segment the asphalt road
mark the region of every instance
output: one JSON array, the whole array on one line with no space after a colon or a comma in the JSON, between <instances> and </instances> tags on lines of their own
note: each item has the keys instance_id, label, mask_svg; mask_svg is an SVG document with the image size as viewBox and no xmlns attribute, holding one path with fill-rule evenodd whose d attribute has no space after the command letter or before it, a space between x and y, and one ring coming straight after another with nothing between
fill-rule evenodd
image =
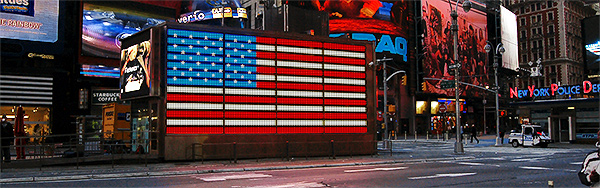
<instances>
[{"instance_id":1,"label":"asphalt road","mask_svg":"<svg viewBox=\"0 0 600 188\"><path fill-rule=\"evenodd\" d=\"M590 149L572 148L554 148L470 147L466 146L464 156L472 156L458 161L443 161L400 163L385 165L371 165L317 168L242 172L201 174L170 176L159 176L127 178L72 180L64 181L30 182L2 184L2 187L548 187L549 181L553 181L555 187L584 187L579 181L576 174L581 166L581 161ZM398 152L412 152L418 155L427 151L452 154L451 144L413 144L409 147L401 146L397 148Z\"/></svg>"}]
</instances>

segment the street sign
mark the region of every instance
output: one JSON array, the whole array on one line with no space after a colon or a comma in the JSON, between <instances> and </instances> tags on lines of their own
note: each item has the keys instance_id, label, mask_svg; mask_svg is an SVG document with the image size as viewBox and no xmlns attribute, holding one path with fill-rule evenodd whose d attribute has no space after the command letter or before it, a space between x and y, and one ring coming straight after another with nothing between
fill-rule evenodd
<instances>
[{"instance_id":1,"label":"street sign","mask_svg":"<svg viewBox=\"0 0 600 188\"><path fill-rule=\"evenodd\" d=\"M440 85L441 89L445 89L454 88L455 86L455 82L450 80L445 80L441 82Z\"/></svg>"},{"instance_id":2,"label":"street sign","mask_svg":"<svg viewBox=\"0 0 600 188\"><path fill-rule=\"evenodd\" d=\"M445 103L441 103L439 108L439 112L442 113L446 113L447 109L446 104Z\"/></svg>"}]
</instances>

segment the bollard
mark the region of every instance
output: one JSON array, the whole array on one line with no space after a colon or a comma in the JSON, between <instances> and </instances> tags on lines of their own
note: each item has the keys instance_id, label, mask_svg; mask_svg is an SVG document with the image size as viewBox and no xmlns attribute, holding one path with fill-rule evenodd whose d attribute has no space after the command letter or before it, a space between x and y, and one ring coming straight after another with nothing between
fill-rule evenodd
<instances>
[{"instance_id":1,"label":"bollard","mask_svg":"<svg viewBox=\"0 0 600 188\"><path fill-rule=\"evenodd\" d=\"M548 186L549 188L553 188L554 186L554 181L548 181Z\"/></svg>"},{"instance_id":2,"label":"bollard","mask_svg":"<svg viewBox=\"0 0 600 188\"><path fill-rule=\"evenodd\" d=\"M436 133L437 137L438 142L440 137L439 136L439 132Z\"/></svg>"},{"instance_id":3,"label":"bollard","mask_svg":"<svg viewBox=\"0 0 600 188\"><path fill-rule=\"evenodd\" d=\"M407 131L405 131L404 138L404 140L407 140Z\"/></svg>"},{"instance_id":4,"label":"bollard","mask_svg":"<svg viewBox=\"0 0 600 188\"><path fill-rule=\"evenodd\" d=\"M393 142L392 141L388 141L391 143L389 143L390 149L390 156L392 156L393 152Z\"/></svg>"},{"instance_id":5,"label":"bollard","mask_svg":"<svg viewBox=\"0 0 600 188\"><path fill-rule=\"evenodd\" d=\"M233 151L234 163L237 163L236 146L238 144L235 142L233 142Z\"/></svg>"},{"instance_id":6,"label":"bollard","mask_svg":"<svg viewBox=\"0 0 600 188\"><path fill-rule=\"evenodd\" d=\"M416 131L414 132L415 142L417 141L417 132Z\"/></svg>"},{"instance_id":7,"label":"bollard","mask_svg":"<svg viewBox=\"0 0 600 188\"><path fill-rule=\"evenodd\" d=\"M426 140L429 140L429 131L427 131L426 134Z\"/></svg>"},{"instance_id":8,"label":"bollard","mask_svg":"<svg viewBox=\"0 0 600 188\"><path fill-rule=\"evenodd\" d=\"M201 164L204 164L204 146L205 145L201 144L201 151L202 149L201 154Z\"/></svg>"},{"instance_id":9,"label":"bollard","mask_svg":"<svg viewBox=\"0 0 600 188\"><path fill-rule=\"evenodd\" d=\"M290 161L289 152L289 141L286 141L286 157L287 161Z\"/></svg>"},{"instance_id":10,"label":"bollard","mask_svg":"<svg viewBox=\"0 0 600 188\"><path fill-rule=\"evenodd\" d=\"M332 156L333 159L336 159L334 147L334 140L329 141L331 142L331 146Z\"/></svg>"}]
</instances>

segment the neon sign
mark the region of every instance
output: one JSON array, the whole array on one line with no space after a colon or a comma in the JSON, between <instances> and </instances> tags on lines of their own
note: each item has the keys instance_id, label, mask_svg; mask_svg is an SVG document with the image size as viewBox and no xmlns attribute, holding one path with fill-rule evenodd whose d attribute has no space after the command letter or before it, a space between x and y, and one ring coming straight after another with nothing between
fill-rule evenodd
<instances>
[{"instance_id":1,"label":"neon sign","mask_svg":"<svg viewBox=\"0 0 600 188\"><path fill-rule=\"evenodd\" d=\"M591 52L597 55L600 55L600 41L597 41L597 42L593 44L589 44L585 45L586 49Z\"/></svg>"},{"instance_id":2,"label":"neon sign","mask_svg":"<svg viewBox=\"0 0 600 188\"><path fill-rule=\"evenodd\" d=\"M583 81L582 85L557 86L557 84L553 84L548 88L536 88L535 85L528 86L527 89L519 89L516 87L510 89L510 98L541 97L547 97L561 95L579 94L598 93L600 92L600 84L593 84L589 81Z\"/></svg>"}]
</instances>

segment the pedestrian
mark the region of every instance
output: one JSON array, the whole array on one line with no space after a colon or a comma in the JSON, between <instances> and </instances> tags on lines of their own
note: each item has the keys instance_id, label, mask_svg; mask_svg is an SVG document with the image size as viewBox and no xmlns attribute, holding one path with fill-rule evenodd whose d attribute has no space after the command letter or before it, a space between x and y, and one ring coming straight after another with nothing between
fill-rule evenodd
<instances>
[{"instance_id":1,"label":"pedestrian","mask_svg":"<svg viewBox=\"0 0 600 188\"><path fill-rule=\"evenodd\" d=\"M581 183L587 186L594 187L599 187L600 183L598 183L600 180L600 176L598 173L600 166L600 159L599 155L600 149L600 131L597 133L598 137L598 141L596 144L596 148L597 146L598 150L592 152L587 155L582 164L582 169L578 172L578 176L580 180Z\"/></svg>"},{"instance_id":2,"label":"pedestrian","mask_svg":"<svg viewBox=\"0 0 600 188\"><path fill-rule=\"evenodd\" d=\"M471 133L470 140L471 138L470 143L473 143L473 139L474 139L478 142L476 143L479 144L479 139L477 137L477 130L475 126L476 125L472 125L471 130L470 128Z\"/></svg>"},{"instance_id":3,"label":"pedestrian","mask_svg":"<svg viewBox=\"0 0 600 188\"><path fill-rule=\"evenodd\" d=\"M501 144L504 144L504 140L505 132L506 131L500 130L499 135L501 140Z\"/></svg>"},{"instance_id":4,"label":"pedestrian","mask_svg":"<svg viewBox=\"0 0 600 188\"><path fill-rule=\"evenodd\" d=\"M6 115L3 115L1 121L0 134L1 138L0 143L1 141L1 153L2 153L0 158L3 158L4 163L9 163L10 161L10 149L11 143L13 140L14 133L13 131L13 127L11 123L7 121L7 119Z\"/></svg>"}]
</instances>

